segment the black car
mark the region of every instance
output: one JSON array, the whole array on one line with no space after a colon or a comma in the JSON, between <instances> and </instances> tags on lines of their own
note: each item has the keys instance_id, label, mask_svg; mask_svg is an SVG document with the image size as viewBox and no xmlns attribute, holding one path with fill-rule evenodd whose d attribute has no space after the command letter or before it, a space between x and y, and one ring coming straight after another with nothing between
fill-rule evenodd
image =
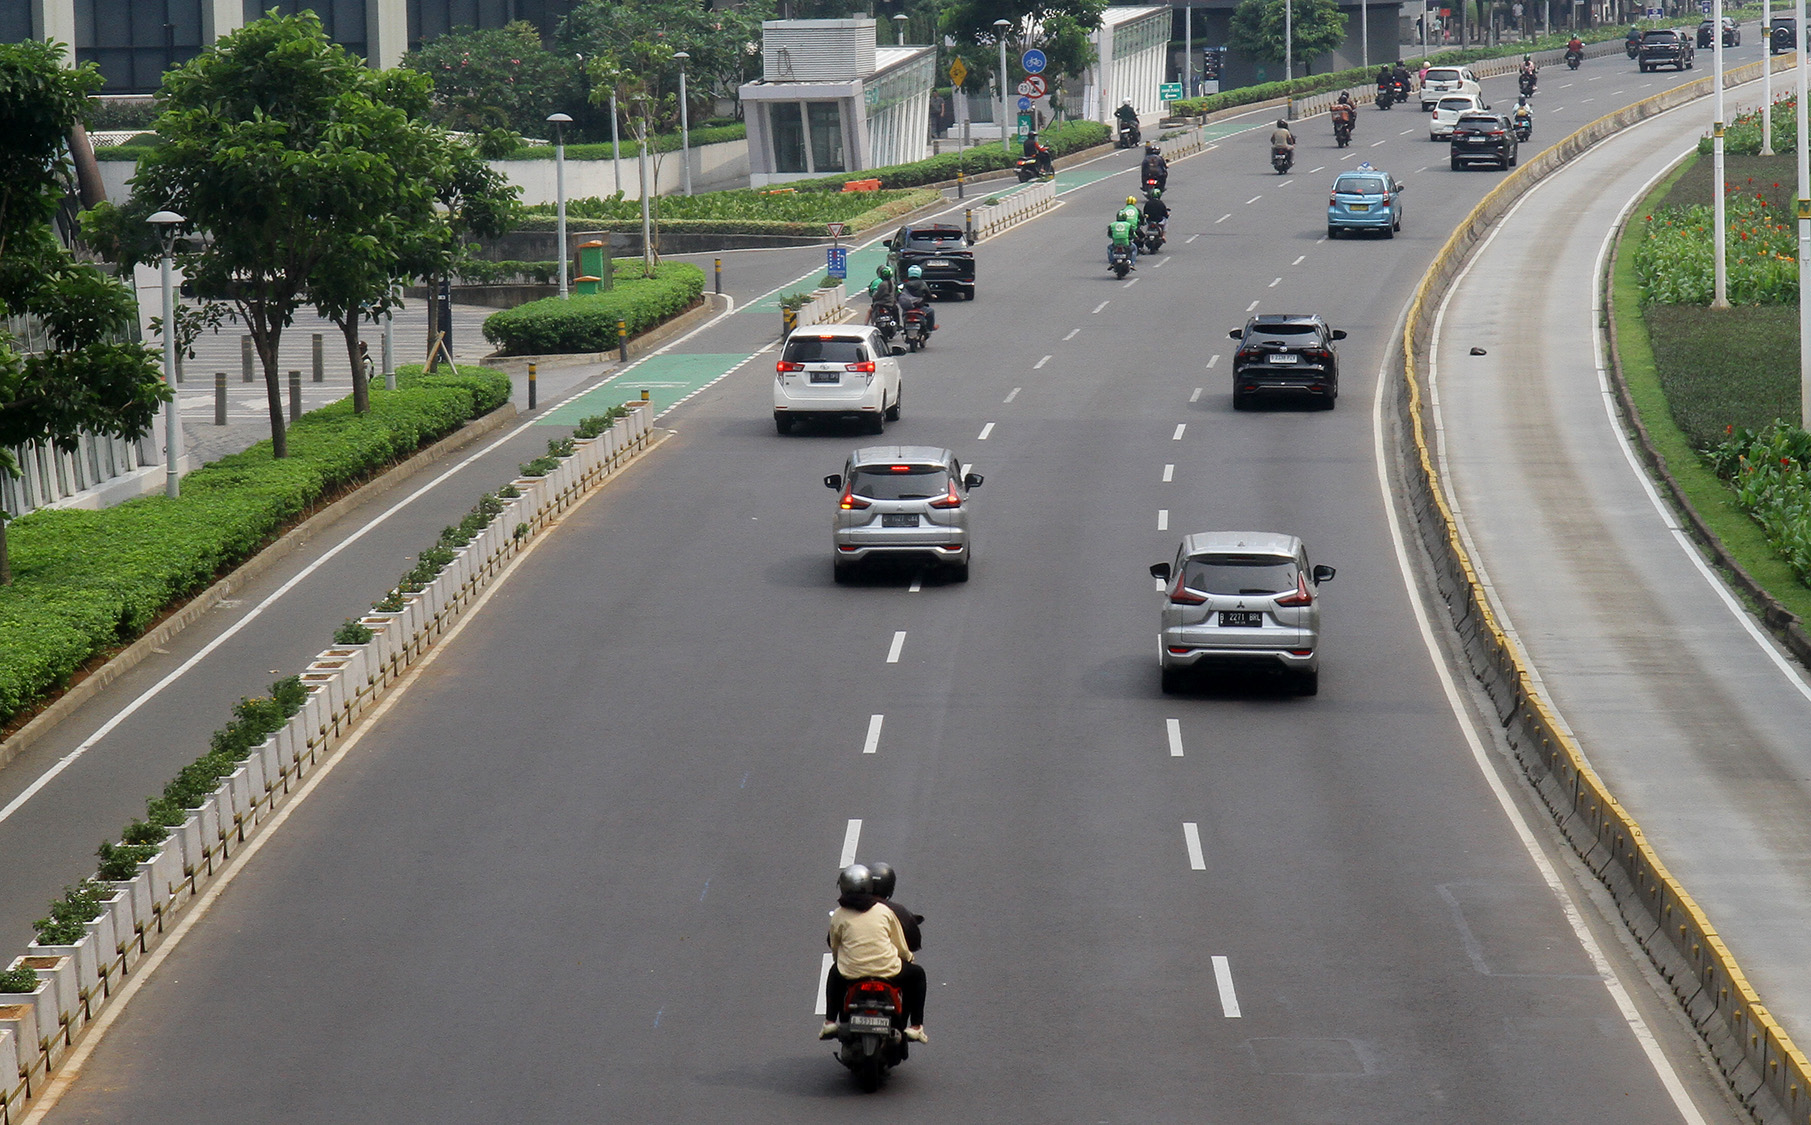
<instances>
[{"instance_id":1,"label":"black car","mask_svg":"<svg viewBox=\"0 0 1811 1125\"><path fill-rule=\"evenodd\" d=\"M936 296L957 293L966 299L973 299L976 275L974 257L963 228L944 224L904 226L885 244L889 250L888 263L895 272L895 279L902 283L907 280L909 267L916 265L922 269L922 279Z\"/></svg>"},{"instance_id":2,"label":"black car","mask_svg":"<svg viewBox=\"0 0 1811 1125\"><path fill-rule=\"evenodd\" d=\"M1506 116L1484 111L1463 112L1455 124L1451 137L1450 159L1452 170L1460 170L1474 163L1487 162L1504 169L1514 167L1518 158L1518 142L1511 122Z\"/></svg>"},{"instance_id":3,"label":"black car","mask_svg":"<svg viewBox=\"0 0 1811 1125\"><path fill-rule=\"evenodd\" d=\"M1741 45L1741 35L1739 27L1733 19L1727 16L1723 18L1722 45L1727 48ZM1712 32L1714 20L1707 17L1698 26L1696 34L1696 47L1707 49L1712 48Z\"/></svg>"},{"instance_id":4,"label":"black car","mask_svg":"<svg viewBox=\"0 0 1811 1125\"><path fill-rule=\"evenodd\" d=\"M1771 30L1769 34L1769 54L1776 54L1796 48L1798 39L1796 18L1792 16L1776 16L1771 18Z\"/></svg>"},{"instance_id":5,"label":"black car","mask_svg":"<svg viewBox=\"0 0 1811 1125\"><path fill-rule=\"evenodd\" d=\"M1693 68L1694 48L1692 41L1684 32L1672 29L1651 29L1643 32L1637 60L1640 71L1645 73L1663 66L1672 66L1681 71Z\"/></svg>"},{"instance_id":6,"label":"black car","mask_svg":"<svg viewBox=\"0 0 1811 1125\"><path fill-rule=\"evenodd\" d=\"M1232 401L1235 409L1244 409L1253 397L1267 394L1314 399L1326 409L1333 409L1338 395L1338 358L1334 342L1346 337L1345 331L1332 329L1319 314L1264 314L1249 319L1244 328L1230 331L1229 336L1241 342L1234 356Z\"/></svg>"}]
</instances>

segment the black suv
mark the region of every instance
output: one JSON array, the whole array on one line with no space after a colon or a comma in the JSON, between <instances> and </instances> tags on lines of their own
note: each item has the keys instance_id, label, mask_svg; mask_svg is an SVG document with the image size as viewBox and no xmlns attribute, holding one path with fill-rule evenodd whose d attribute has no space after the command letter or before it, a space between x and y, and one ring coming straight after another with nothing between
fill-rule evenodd
<instances>
[{"instance_id":1,"label":"black suv","mask_svg":"<svg viewBox=\"0 0 1811 1125\"><path fill-rule=\"evenodd\" d=\"M1332 329L1319 314L1265 314L1249 319L1243 329L1233 329L1228 336L1241 342L1234 357L1232 402L1235 409L1244 409L1253 396L1273 393L1285 396L1306 396L1318 400L1323 407L1332 410L1338 395L1338 356L1333 342L1345 338L1345 331Z\"/></svg>"},{"instance_id":2,"label":"black suv","mask_svg":"<svg viewBox=\"0 0 1811 1125\"><path fill-rule=\"evenodd\" d=\"M1518 143L1511 121L1503 115L1480 111L1463 112L1455 124L1451 137L1450 159L1452 169L1457 171L1477 162L1489 162L1503 169L1515 167L1518 157Z\"/></svg>"},{"instance_id":3,"label":"black suv","mask_svg":"<svg viewBox=\"0 0 1811 1125\"><path fill-rule=\"evenodd\" d=\"M904 226L884 244L889 250L888 263L894 270L896 282L904 283L910 266L921 266L922 279L937 297L954 291L966 299L973 300L976 274L974 257L963 228L944 224Z\"/></svg>"},{"instance_id":4,"label":"black suv","mask_svg":"<svg viewBox=\"0 0 1811 1125\"><path fill-rule=\"evenodd\" d=\"M1726 16L1723 21L1722 44L1725 48L1739 46L1741 42L1741 35L1739 27L1733 19ZM1699 25L1696 32L1696 44L1698 48L1708 49L1712 47L1712 31L1715 20L1707 17Z\"/></svg>"},{"instance_id":5,"label":"black suv","mask_svg":"<svg viewBox=\"0 0 1811 1125\"><path fill-rule=\"evenodd\" d=\"M1694 48L1691 39L1683 32L1671 29L1654 29L1643 32L1637 60L1640 71L1645 73L1663 66L1673 66L1680 71L1693 68Z\"/></svg>"},{"instance_id":6,"label":"black suv","mask_svg":"<svg viewBox=\"0 0 1811 1125\"><path fill-rule=\"evenodd\" d=\"M1769 35L1769 55L1795 49L1797 45L1797 22L1795 17L1775 15L1771 20L1771 31Z\"/></svg>"}]
</instances>

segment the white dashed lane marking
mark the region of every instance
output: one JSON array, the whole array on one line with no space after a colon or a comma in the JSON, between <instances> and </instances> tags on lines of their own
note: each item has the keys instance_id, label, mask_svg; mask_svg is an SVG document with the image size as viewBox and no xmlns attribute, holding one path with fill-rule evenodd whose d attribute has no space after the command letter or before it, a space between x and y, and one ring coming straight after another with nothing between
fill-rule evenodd
<instances>
[{"instance_id":1,"label":"white dashed lane marking","mask_svg":"<svg viewBox=\"0 0 1811 1125\"><path fill-rule=\"evenodd\" d=\"M1179 758L1184 756L1179 719L1169 718L1166 722L1166 732L1170 756Z\"/></svg>"},{"instance_id":2,"label":"white dashed lane marking","mask_svg":"<svg viewBox=\"0 0 1811 1125\"><path fill-rule=\"evenodd\" d=\"M847 823L839 867L846 867L854 862L857 852L862 825L862 819L850 819Z\"/></svg>"},{"instance_id":3,"label":"white dashed lane marking","mask_svg":"<svg viewBox=\"0 0 1811 1125\"><path fill-rule=\"evenodd\" d=\"M1180 423L1176 426L1171 440L1181 440L1184 434L1186 427L1186 423Z\"/></svg>"},{"instance_id":4,"label":"white dashed lane marking","mask_svg":"<svg viewBox=\"0 0 1811 1125\"><path fill-rule=\"evenodd\" d=\"M1162 477L1162 482L1172 482L1174 473L1175 466L1172 462L1164 466Z\"/></svg>"},{"instance_id":5,"label":"white dashed lane marking","mask_svg":"<svg viewBox=\"0 0 1811 1125\"><path fill-rule=\"evenodd\" d=\"M1110 299L1103 301L1093 309L1091 315L1097 315L1110 303Z\"/></svg>"},{"instance_id":6,"label":"white dashed lane marking","mask_svg":"<svg viewBox=\"0 0 1811 1125\"><path fill-rule=\"evenodd\" d=\"M884 716L880 714L874 714L870 718L862 754L873 754L877 752Z\"/></svg>"},{"instance_id":7,"label":"white dashed lane marking","mask_svg":"<svg viewBox=\"0 0 1811 1125\"><path fill-rule=\"evenodd\" d=\"M1240 1018L1241 1014L1231 975L1228 957L1221 955L1214 955L1211 959L1225 1018Z\"/></svg>"},{"instance_id":8,"label":"white dashed lane marking","mask_svg":"<svg viewBox=\"0 0 1811 1125\"><path fill-rule=\"evenodd\" d=\"M895 631L887 656L886 663L895 664L899 662L901 651L907 635L906 631ZM860 822L851 822L858 825Z\"/></svg>"},{"instance_id":9,"label":"white dashed lane marking","mask_svg":"<svg viewBox=\"0 0 1811 1125\"><path fill-rule=\"evenodd\" d=\"M1038 370L1045 366L1053 356L1049 355L1045 355L1033 366L1032 370Z\"/></svg>"},{"instance_id":10,"label":"white dashed lane marking","mask_svg":"<svg viewBox=\"0 0 1811 1125\"><path fill-rule=\"evenodd\" d=\"M1203 388L1196 387L1189 398L1189 402L1193 403L1199 400L1203 392Z\"/></svg>"},{"instance_id":11,"label":"white dashed lane marking","mask_svg":"<svg viewBox=\"0 0 1811 1125\"><path fill-rule=\"evenodd\" d=\"M977 440L986 440L989 436L994 428L995 422L989 422L984 425L979 434Z\"/></svg>"},{"instance_id":12,"label":"white dashed lane marking","mask_svg":"<svg viewBox=\"0 0 1811 1125\"><path fill-rule=\"evenodd\" d=\"M1168 530L1168 523L1169 513L1167 509L1160 509L1158 513L1158 526L1157 530L1162 531Z\"/></svg>"},{"instance_id":13,"label":"white dashed lane marking","mask_svg":"<svg viewBox=\"0 0 1811 1125\"><path fill-rule=\"evenodd\" d=\"M1197 824L1193 822L1185 822L1183 828L1188 857L1191 870L1205 871L1205 861L1201 846Z\"/></svg>"},{"instance_id":14,"label":"white dashed lane marking","mask_svg":"<svg viewBox=\"0 0 1811 1125\"><path fill-rule=\"evenodd\" d=\"M1023 388L1015 387L1003 401L1003 403L1011 404Z\"/></svg>"}]
</instances>

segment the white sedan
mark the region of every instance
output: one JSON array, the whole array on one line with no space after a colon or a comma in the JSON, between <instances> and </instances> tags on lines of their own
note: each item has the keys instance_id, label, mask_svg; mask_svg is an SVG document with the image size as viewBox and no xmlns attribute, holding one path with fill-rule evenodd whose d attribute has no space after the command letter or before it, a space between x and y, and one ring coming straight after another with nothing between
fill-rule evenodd
<instances>
[{"instance_id":1,"label":"white sedan","mask_svg":"<svg viewBox=\"0 0 1811 1125\"><path fill-rule=\"evenodd\" d=\"M1490 107L1477 95L1456 94L1441 97L1435 105L1429 121L1429 139L1433 141L1450 141L1456 122L1463 113L1486 110Z\"/></svg>"}]
</instances>

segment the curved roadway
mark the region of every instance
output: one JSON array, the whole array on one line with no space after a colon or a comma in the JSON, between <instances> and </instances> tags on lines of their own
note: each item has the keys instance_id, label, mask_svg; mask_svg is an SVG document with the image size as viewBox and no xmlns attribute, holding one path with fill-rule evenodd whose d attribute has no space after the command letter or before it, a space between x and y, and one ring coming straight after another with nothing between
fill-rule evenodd
<instances>
[{"instance_id":1,"label":"curved roadway","mask_svg":"<svg viewBox=\"0 0 1811 1125\"><path fill-rule=\"evenodd\" d=\"M667 417L679 435L549 535L347 751L115 1014L47 1120L831 1120L868 1106L811 1033L824 919L836 865L851 856L898 864L902 899L926 915L932 1043L893 1075L880 1104L925 1120L1487 1122L1735 1121L1685 1028L1589 908L1525 794L1499 775L1422 632L1390 538L1371 431L1375 378L1402 306L1443 235L1500 176L1450 172L1420 113L1365 111L1353 149L1334 149L1323 120L1304 123L1299 175L1269 174L1260 130L1176 167L1171 249L1119 283L1102 266L1104 218L1131 186L1131 153L1068 174L1064 207L980 246L981 298L943 306L934 346L905 360L909 393L889 440L949 445L989 478L975 499L979 544L973 581L830 582L826 475L862 436L775 436L768 409L770 314L730 314L674 351L743 365ZM1322 694L1306 700L1243 682L1184 699L1160 696L1151 648L1158 604L1146 571L1188 530L1238 527L1295 530L1341 574L1327 589ZM1252 311L1323 310L1348 332L1336 412L1230 411L1227 332ZM1399 239L1324 241L1322 192L1334 171L1367 158L1411 184ZM1635 73L1617 60L1546 73L1541 141L1680 79Z\"/></svg>"}]
</instances>

